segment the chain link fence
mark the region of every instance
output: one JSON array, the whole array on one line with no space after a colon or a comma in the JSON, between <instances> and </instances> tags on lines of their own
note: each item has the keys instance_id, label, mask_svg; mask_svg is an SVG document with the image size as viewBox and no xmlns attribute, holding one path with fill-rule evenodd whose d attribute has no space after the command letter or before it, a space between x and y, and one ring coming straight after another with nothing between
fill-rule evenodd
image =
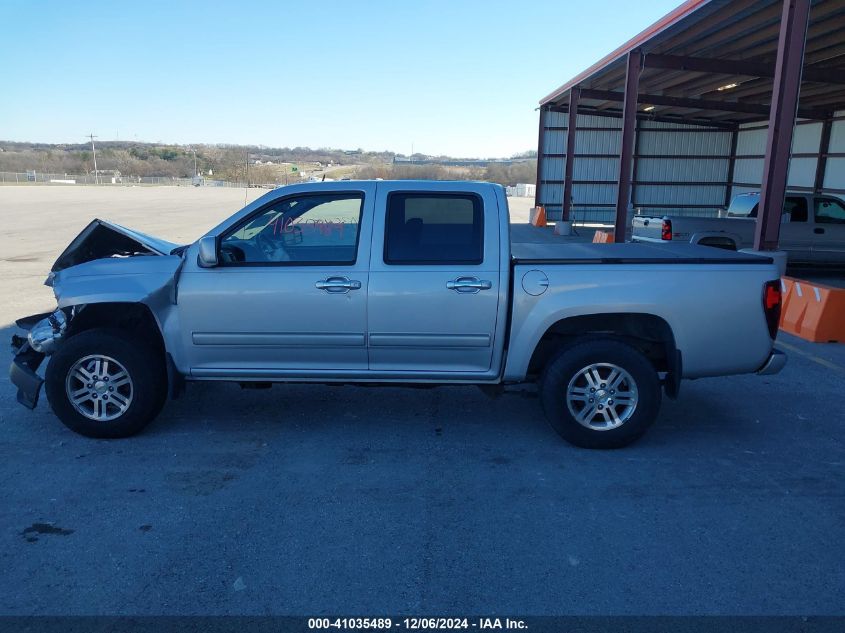
<instances>
[{"instance_id":1,"label":"chain link fence","mask_svg":"<svg viewBox=\"0 0 845 633\"><path fill-rule=\"evenodd\" d=\"M160 186L206 186L242 188L247 185L242 182L231 182L211 179L203 177L185 178L149 176L125 176L118 173L106 171L81 175L38 172L33 170L25 172L0 172L0 185L7 184L30 185L72 185L76 184L89 185L137 186L141 185ZM254 183L249 184L254 187L273 188L277 185L261 185Z\"/></svg>"}]
</instances>

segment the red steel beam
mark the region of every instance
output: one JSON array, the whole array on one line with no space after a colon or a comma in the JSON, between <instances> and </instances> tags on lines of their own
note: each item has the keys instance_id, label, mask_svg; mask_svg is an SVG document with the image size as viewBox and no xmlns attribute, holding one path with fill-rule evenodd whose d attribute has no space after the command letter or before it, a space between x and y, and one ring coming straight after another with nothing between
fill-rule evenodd
<instances>
[{"instance_id":1,"label":"red steel beam","mask_svg":"<svg viewBox=\"0 0 845 633\"><path fill-rule=\"evenodd\" d=\"M742 60L719 59L669 55L647 54L644 60L644 66L648 68L672 70L682 70L692 72L740 75L763 78L773 78L775 74L775 68L773 64ZM840 68L822 68L810 67L803 70L803 81L838 84L845 84L845 75Z\"/></svg>"},{"instance_id":2,"label":"red steel beam","mask_svg":"<svg viewBox=\"0 0 845 633\"><path fill-rule=\"evenodd\" d=\"M578 104L580 99L580 89L574 86L570 91L568 119L564 182L563 201L563 211L562 220L570 220L572 200L572 184L575 156L575 145L576 137Z\"/></svg>"},{"instance_id":3,"label":"red steel beam","mask_svg":"<svg viewBox=\"0 0 845 633\"><path fill-rule=\"evenodd\" d=\"M735 129L732 133L727 178L726 177L727 184L725 188L725 192L724 205L726 209L730 206L731 198L737 156L738 134L738 129Z\"/></svg>"},{"instance_id":4,"label":"red steel beam","mask_svg":"<svg viewBox=\"0 0 845 633\"><path fill-rule=\"evenodd\" d=\"M537 158L537 169L535 189L535 195L534 206L536 207L541 204L540 196L544 154L545 150L545 125L547 109L545 106L541 106L538 115L539 122Z\"/></svg>"},{"instance_id":5,"label":"red steel beam","mask_svg":"<svg viewBox=\"0 0 845 633\"><path fill-rule=\"evenodd\" d=\"M830 151L830 141L833 121L829 119L823 122L816 172L814 182L814 192L819 193L823 190L827 164L828 155Z\"/></svg>"},{"instance_id":6,"label":"red steel beam","mask_svg":"<svg viewBox=\"0 0 845 633\"><path fill-rule=\"evenodd\" d=\"M683 108L762 115L767 115L770 111L770 107L764 104L733 101L727 101L680 97L662 95L640 94L637 99L640 103L678 108ZM580 98L587 99L621 102L626 98L623 92L588 89L582 89ZM830 117L831 111L812 108L805 108L798 111L798 115L802 118L822 120Z\"/></svg>"},{"instance_id":7,"label":"red steel beam","mask_svg":"<svg viewBox=\"0 0 845 633\"><path fill-rule=\"evenodd\" d=\"M784 0L775 70L773 95L769 118L769 124L758 217L756 223L754 248L758 250L777 251L783 206L786 190L792 139L798 107L804 52L811 0Z\"/></svg>"},{"instance_id":8,"label":"red steel beam","mask_svg":"<svg viewBox=\"0 0 845 633\"><path fill-rule=\"evenodd\" d=\"M627 225L627 210L630 202L632 160L636 130L638 83L642 68L643 55L639 48L628 52L627 61L625 89L623 100L622 133L616 207L615 230L615 242L625 242Z\"/></svg>"}]
</instances>

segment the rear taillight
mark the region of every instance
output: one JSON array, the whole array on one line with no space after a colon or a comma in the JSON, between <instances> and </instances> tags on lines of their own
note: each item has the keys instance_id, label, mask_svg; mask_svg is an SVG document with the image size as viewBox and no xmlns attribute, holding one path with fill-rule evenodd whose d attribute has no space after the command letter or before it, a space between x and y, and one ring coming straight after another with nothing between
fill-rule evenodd
<instances>
[{"instance_id":1,"label":"rear taillight","mask_svg":"<svg viewBox=\"0 0 845 633\"><path fill-rule=\"evenodd\" d=\"M770 337L774 340L777 334L781 314L782 298L781 284L780 280L773 280L765 283L763 291L763 306Z\"/></svg>"},{"instance_id":2,"label":"rear taillight","mask_svg":"<svg viewBox=\"0 0 845 633\"><path fill-rule=\"evenodd\" d=\"M664 219L662 223L661 232L661 239L667 241L672 240L672 224L671 220Z\"/></svg>"}]
</instances>

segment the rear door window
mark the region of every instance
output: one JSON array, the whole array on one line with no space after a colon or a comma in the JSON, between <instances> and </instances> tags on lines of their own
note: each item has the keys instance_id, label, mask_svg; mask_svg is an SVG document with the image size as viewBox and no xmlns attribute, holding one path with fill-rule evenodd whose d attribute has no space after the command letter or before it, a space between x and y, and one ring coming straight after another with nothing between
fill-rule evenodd
<instances>
[{"instance_id":1,"label":"rear door window","mask_svg":"<svg viewBox=\"0 0 845 633\"><path fill-rule=\"evenodd\" d=\"M467 264L481 264L483 260L483 210L481 198L472 194L407 193L399 192L388 196L385 239L384 258L385 264L396 265L427 264L432 265Z\"/></svg>"},{"instance_id":2,"label":"rear door window","mask_svg":"<svg viewBox=\"0 0 845 633\"><path fill-rule=\"evenodd\" d=\"M784 202L783 213L787 213L790 214L790 222L807 222L808 218L808 211L806 198L801 197L787 197Z\"/></svg>"}]
</instances>

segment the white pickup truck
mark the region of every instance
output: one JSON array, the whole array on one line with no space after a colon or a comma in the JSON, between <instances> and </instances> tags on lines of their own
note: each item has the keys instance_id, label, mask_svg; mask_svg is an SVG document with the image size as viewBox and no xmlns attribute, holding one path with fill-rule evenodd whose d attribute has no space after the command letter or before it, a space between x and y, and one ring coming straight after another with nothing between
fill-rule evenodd
<instances>
[{"instance_id":1,"label":"white pickup truck","mask_svg":"<svg viewBox=\"0 0 845 633\"><path fill-rule=\"evenodd\" d=\"M21 404L34 409L43 381L36 372L47 354L46 393L52 409L69 428L92 437L123 437L140 431L188 381L228 381L251 387L290 382L414 385L477 385L495 394L508 384L539 381L543 410L554 428L568 441L584 447L619 447L640 437L657 416L662 392L675 398L681 379L744 373L775 373L784 366L785 356L773 348L780 311L779 273L770 258L691 245L611 244L511 244L508 204L503 187L487 183L408 181L346 181L293 185L269 192L191 244L179 246L96 219L60 254L48 278L59 304L54 312L20 319L17 324L29 334L12 338L16 353L10 370Z\"/></svg>"},{"instance_id":2,"label":"white pickup truck","mask_svg":"<svg viewBox=\"0 0 845 633\"><path fill-rule=\"evenodd\" d=\"M790 264L845 264L845 202L832 196L790 192L785 197L780 234L780 248L786 252ZM651 243L682 241L732 250L752 247L760 193L747 193L734 196L724 218L704 218L674 215L658 216L633 216L633 241Z\"/></svg>"}]
</instances>

